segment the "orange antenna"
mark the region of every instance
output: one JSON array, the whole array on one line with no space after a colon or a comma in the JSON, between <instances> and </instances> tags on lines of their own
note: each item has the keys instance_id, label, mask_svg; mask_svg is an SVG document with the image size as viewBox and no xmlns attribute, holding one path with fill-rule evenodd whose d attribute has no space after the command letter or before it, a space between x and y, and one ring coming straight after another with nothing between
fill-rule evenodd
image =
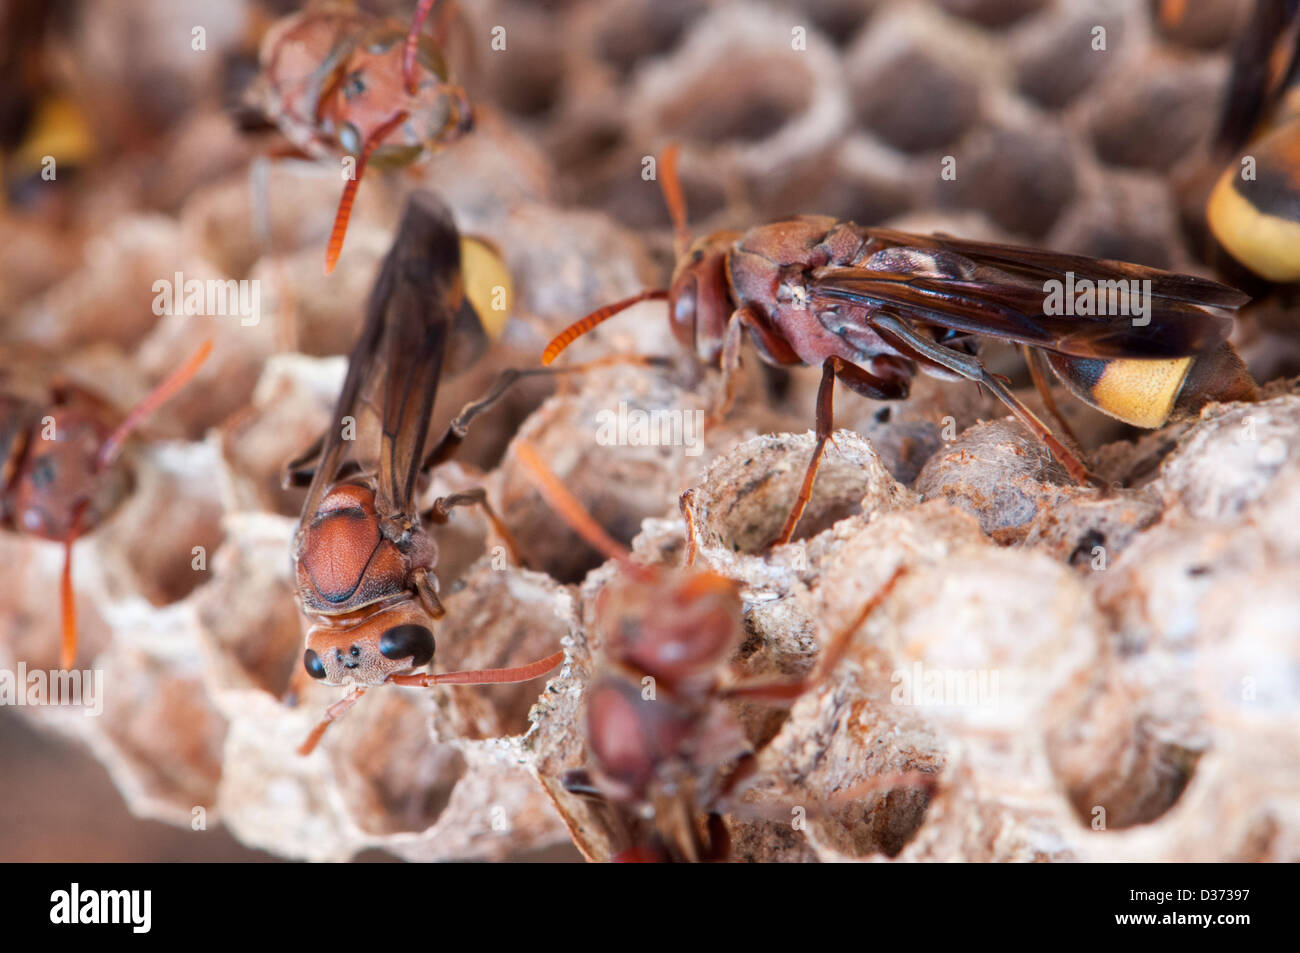
<instances>
[{"instance_id":1,"label":"orange antenna","mask_svg":"<svg viewBox=\"0 0 1300 953\"><path fill-rule=\"evenodd\" d=\"M671 143L663 152L661 158L661 186L674 228L674 249L676 257L681 258L690 246L691 237L687 219L684 195L678 173L679 144Z\"/></svg>"},{"instance_id":2,"label":"orange antenna","mask_svg":"<svg viewBox=\"0 0 1300 953\"><path fill-rule=\"evenodd\" d=\"M64 564L61 579L62 631L61 658L60 665L63 670L70 670L75 660L77 645L77 623L75 597L72 581L72 570L73 550L76 538L74 534L64 541Z\"/></svg>"},{"instance_id":3,"label":"orange antenna","mask_svg":"<svg viewBox=\"0 0 1300 953\"><path fill-rule=\"evenodd\" d=\"M211 353L213 342L209 339L179 368L163 381L131 410L100 448L96 458L95 466L97 471L103 471L117 458L130 434L146 419L163 404L172 398L195 374Z\"/></svg>"},{"instance_id":4,"label":"orange antenna","mask_svg":"<svg viewBox=\"0 0 1300 953\"><path fill-rule=\"evenodd\" d=\"M531 473L543 497L562 519L590 545L608 558L631 566L631 554L629 550L610 536L567 489L559 479L542 461L530 444L520 439L515 448L516 456Z\"/></svg>"},{"instance_id":5,"label":"orange antenna","mask_svg":"<svg viewBox=\"0 0 1300 953\"><path fill-rule=\"evenodd\" d=\"M827 678L846 655L853 636L890 595L907 570L905 566L898 566L887 581L865 604L850 624L842 629L825 644L821 658L809 675L796 681L762 679L742 682L723 689L725 695L736 698L760 698L772 702L792 702Z\"/></svg>"},{"instance_id":6,"label":"orange antenna","mask_svg":"<svg viewBox=\"0 0 1300 953\"><path fill-rule=\"evenodd\" d=\"M339 204L327 247L324 271L326 275L332 274L341 252L357 190L369 158L385 137L409 117L407 110L400 110L388 120L373 131L366 141L356 162L353 176L346 183Z\"/></svg>"},{"instance_id":7,"label":"orange antenna","mask_svg":"<svg viewBox=\"0 0 1300 953\"><path fill-rule=\"evenodd\" d=\"M547 673L561 664L566 656L562 650L548 657L514 668L471 670L443 673L392 675L386 681L401 685L428 687L439 684L455 684L459 685L512 683L528 681Z\"/></svg>"},{"instance_id":8,"label":"orange antenna","mask_svg":"<svg viewBox=\"0 0 1300 953\"><path fill-rule=\"evenodd\" d=\"M89 500L83 500L75 506L67 536L64 540L64 563L61 578L60 590L62 611L62 635L60 665L63 670L70 670L75 661L78 641L76 606L72 577L73 550L76 541L81 534L83 517L89 506Z\"/></svg>"},{"instance_id":9,"label":"orange antenna","mask_svg":"<svg viewBox=\"0 0 1300 953\"><path fill-rule=\"evenodd\" d=\"M403 73L408 94L414 95L417 88L415 73L415 63L418 46L418 39L427 18L437 0L420 0L417 6L412 26L406 40L403 58Z\"/></svg>"},{"instance_id":10,"label":"orange antenna","mask_svg":"<svg viewBox=\"0 0 1300 953\"><path fill-rule=\"evenodd\" d=\"M668 294L666 288L643 292L599 309L573 323L550 341L543 354L542 363L548 365L575 340L615 315L638 303L648 300L665 300Z\"/></svg>"},{"instance_id":11,"label":"orange antenna","mask_svg":"<svg viewBox=\"0 0 1300 953\"><path fill-rule=\"evenodd\" d=\"M446 673L391 675L384 682L411 687L429 687L440 684L473 685L518 683L538 678L562 664L566 653L562 650L544 658L518 667L497 669L469 670ZM353 707L366 691L366 687L357 687L345 697L329 707L320 721L298 749L299 755L306 756L314 750L330 725Z\"/></svg>"},{"instance_id":12,"label":"orange antenna","mask_svg":"<svg viewBox=\"0 0 1300 953\"><path fill-rule=\"evenodd\" d=\"M679 144L673 143L666 147L661 156L660 183L674 226L674 249L679 260L689 248L691 237L686 214L685 200L678 173ZM668 291L663 289L643 292L597 310L573 323L550 341L543 354L542 363L548 365L574 341L600 324L635 304L648 300L667 299Z\"/></svg>"}]
</instances>

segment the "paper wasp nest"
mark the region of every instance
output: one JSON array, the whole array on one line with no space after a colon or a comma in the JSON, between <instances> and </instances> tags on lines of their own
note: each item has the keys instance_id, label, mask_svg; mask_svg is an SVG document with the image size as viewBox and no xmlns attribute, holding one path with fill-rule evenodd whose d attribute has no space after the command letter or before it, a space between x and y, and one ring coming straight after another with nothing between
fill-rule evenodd
<instances>
[{"instance_id":1,"label":"paper wasp nest","mask_svg":"<svg viewBox=\"0 0 1300 953\"><path fill-rule=\"evenodd\" d=\"M125 408L209 336L215 355L127 455L134 493L74 551L83 658L106 674L102 716L28 706L18 715L81 743L105 765L133 813L188 827L198 807L248 845L288 858L346 859L373 847L410 860L551 856L607 858L614 845L559 778L586 763L583 699L592 671L592 603L615 570L568 532L521 472L510 441L523 435L603 525L645 560L680 563L693 533L700 563L741 583L746 633L737 673L797 677L811 670L819 650L901 568L895 589L856 634L843 664L785 713L740 705L739 718L759 760L756 782L727 822L738 858L788 860L1298 860L1300 849L1300 395L1276 379L1258 405L1209 406L1199 419L1140 435L1063 397L1064 410L1102 476L1125 485L1103 496L1075 488L1040 445L974 386L917 379L909 401L887 406L837 391L836 434L800 532L790 545L764 553L808 460L817 370L766 375L748 350L738 409L721 424L673 447L597 439L602 412L708 412L718 381L688 369L658 303L643 304L575 344L567 363L620 354L675 355L673 367L611 367L559 384L529 382L478 423L459 462L438 469L430 494L486 485L530 567L508 566L479 516L458 511L437 533L446 619L436 627L438 670L519 664L564 646L569 659L549 680L502 687L373 690L308 759L293 752L335 694L305 677L289 550L303 495L280 488L280 469L326 425L372 281L408 190L432 187L453 207L462 231L486 237L504 253L516 290L511 323L484 360L443 380L433 433L506 367L534 365L548 336L584 312L665 281L671 258L667 212L642 163L671 139L683 142L682 178L695 234L808 211L1205 272L1193 256L1179 184L1208 137L1229 67L1223 41L1242 15L1242 0L1203 0L1195 23L1165 27L1140 0L813 0L790 2L460 0L476 43L469 90L480 109L477 131L414 171L366 177L337 271L323 280L319 261L341 184L333 164L268 159L225 119L226 89L246 82L260 3L233 2L211 23L208 3L126 0L113 8L136 25L124 58L92 3L63 38L65 85L80 95L103 157L86 163L62 224L1 209L0 305L5 374L74 379ZM55 667L59 640L57 544L1 533L0 669ZM152 283L175 276L255 280L260 318L155 316ZM1273 304L1267 319L1245 315L1234 339L1262 382L1297 372L1294 311ZM163 55L191 23L208 25L205 55ZM990 361L1037 407L1016 355L989 349ZM934 786L870 790L872 780L911 773L933 778ZM115 82L87 82L110 60ZM505 26L506 50L491 48L493 27Z\"/></svg>"}]
</instances>

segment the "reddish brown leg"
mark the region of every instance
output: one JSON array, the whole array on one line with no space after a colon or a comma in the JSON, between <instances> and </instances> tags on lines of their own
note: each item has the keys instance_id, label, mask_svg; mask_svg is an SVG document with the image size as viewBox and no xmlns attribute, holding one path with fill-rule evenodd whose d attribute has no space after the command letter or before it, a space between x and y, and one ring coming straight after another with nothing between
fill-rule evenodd
<instances>
[{"instance_id":1,"label":"reddish brown leg","mask_svg":"<svg viewBox=\"0 0 1300 953\"><path fill-rule=\"evenodd\" d=\"M757 338L765 354L765 359L776 365L789 365L802 363L785 339L768 324L759 311L751 305L743 305L735 310L729 319L725 334L721 359L722 381L718 405L712 411L704 426L711 427L722 421L730 410L734 402L735 376L739 372L744 329L749 329Z\"/></svg>"},{"instance_id":2,"label":"reddish brown leg","mask_svg":"<svg viewBox=\"0 0 1300 953\"><path fill-rule=\"evenodd\" d=\"M601 367L619 363L633 363L651 365L659 364L661 359L634 355L627 355L559 367L510 368L502 371L492 386L484 396L464 406L458 415L449 423L447 431L425 457L421 469L426 470L452 458L458 450L467 435L470 424L476 417L489 410L520 380L528 377L578 374Z\"/></svg>"},{"instance_id":3,"label":"reddish brown leg","mask_svg":"<svg viewBox=\"0 0 1300 953\"><path fill-rule=\"evenodd\" d=\"M736 683L723 689L722 693L729 697L750 699L779 704L791 703L820 684L834 669L844 657L855 633L890 595L906 571L906 567L899 565L884 585L865 603L853 622L828 641L816 666L807 677L796 680L749 680Z\"/></svg>"},{"instance_id":4,"label":"reddish brown leg","mask_svg":"<svg viewBox=\"0 0 1300 953\"><path fill-rule=\"evenodd\" d=\"M827 442L831 436L833 428L833 387L837 377L857 393L883 400L893 399L906 394L906 382L904 378L890 379L878 377L837 356L833 356L824 361L822 378L818 392L816 410L816 444L797 498L781 531L769 546L783 545L789 542L811 497L816 475Z\"/></svg>"},{"instance_id":5,"label":"reddish brown leg","mask_svg":"<svg viewBox=\"0 0 1300 953\"><path fill-rule=\"evenodd\" d=\"M443 436L425 457L421 469L426 470L452 459L458 451L468 433L469 427L474 419L494 406L516 382L525 377L545 373L548 369L509 369L502 371L494 384L483 397L464 406L460 412L449 424Z\"/></svg>"},{"instance_id":6,"label":"reddish brown leg","mask_svg":"<svg viewBox=\"0 0 1300 953\"><path fill-rule=\"evenodd\" d=\"M1050 372L1046 358L1040 350L1024 345L1020 345L1034 385L1048 413L1060 429L1077 448L1082 446L1062 414L1050 389Z\"/></svg>"},{"instance_id":7,"label":"reddish brown leg","mask_svg":"<svg viewBox=\"0 0 1300 953\"><path fill-rule=\"evenodd\" d=\"M413 571L412 580L422 604L435 621L441 619L446 615L446 611L438 598L430 572L426 569L420 568Z\"/></svg>"},{"instance_id":8,"label":"reddish brown leg","mask_svg":"<svg viewBox=\"0 0 1300 953\"><path fill-rule=\"evenodd\" d=\"M990 373L976 357L950 349L925 338L896 316L888 313L878 313L870 319L870 324L895 346L924 360L928 360L986 387L1006 405L1017 419L1039 438L1065 467L1076 483L1102 485L1089 472L1085 464L1057 438L1045 424L1011 392L1003 379Z\"/></svg>"},{"instance_id":9,"label":"reddish brown leg","mask_svg":"<svg viewBox=\"0 0 1300 953\"><path fill-rule=\"evenodd\" d=\"M722 421L730 411L734 403L735 389L735 379L740 369L742 338L742 329L745 323L745 309L737 309L731 316L726 329L721 359L721 373L722 377L718 401L705 423L705 428L712 428Z\"/></svg>"},{"instance_id":10,"label":"reddish brown leg","mask_svg":"<svg viewBox=\"0 0 1300 953\"><path fill-rule=\"evenodd\" d=\"M130 434L157 409L169 400L194 376L210 354L213 346L212 341L208 340L179 368L165 379L131 410L100 447L96 457L95 467L97 471L103 471L116 459Z\"/></svg>"},{"instance_id":11,"label":"reddish brown leg","mask_svg":"<svg viewBox=\"0 0 1300 953\"><path fill-rule=\"evenodd\" d=\"M330 725L348 711L366 691L366 687L357 687L345 697L327 708L322 719L298 749L299 755L306 756L314 750Z\"/></svg>"},{"instance_id":12,"label":"reddish brown leg","mask_svg":"<svg viewBox=\"0 0 1300 953\"><path fill-rule=\"evenodd\" d=\"M739 311L733 313L726 330L721 358L721 382L719 396L705 423L705 428L712 428L722 421L730 411L734 403L735 377L739 373L742 338L741 332L743 321Z\"/></svg>"},{"instance_id":13,"label":"reddish brown leg","mask_svg":"<svg viewBox=\"0 0 1300 953\"><path fill-rule=\"evenodd\" d=\"M450 511L456 507L477 505L481 507L489 522L508 550L511 561L517 565L521 564L518 547L512 535L498 516L488 500L485 489L477 488L472 490L436 499L428 512L424 515L437 524L445 524L448 520Z\"/></svg>"},{"instance_id":14,"label":"reddish brown leg","mask_svg":"<svg viewBox=\"0 0 1300 953\"><path fill-rule=\"evenodd\" d=\"M781 531L769 546L783 545L789 542L806 507L811 498L812 490L825 445L830 436L833 424L833 389L836 370L835 363L840 359L833 357L827 359L823 366L823 372L816 403L816 443L796 500Z\"/></svg>"}]
</instances>

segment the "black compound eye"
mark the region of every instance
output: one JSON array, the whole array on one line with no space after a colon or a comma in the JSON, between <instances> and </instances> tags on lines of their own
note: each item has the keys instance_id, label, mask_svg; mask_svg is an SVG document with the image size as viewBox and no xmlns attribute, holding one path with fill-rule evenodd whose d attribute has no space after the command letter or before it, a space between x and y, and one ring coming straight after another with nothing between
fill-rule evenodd
<instances>
[{"instance_id":1,"label":"black compound eye","mask_svg":"<svg viewBox=\"0 0 1300 953\"><path fill-rule=\"evenodd\" d=\"M39 489L53 484L56 476L56 466L49 456L44 456L36 459L31 474L31 481L34 487Z\"/></svg>"},{"instance_id":2,"label":"black compound eye","mask_svg":"<svg viewBox=\"0 0 1300 953\"><path fill-rule=\"evenodd\" d=\"M673 286L669 296L670 306L670 328L677 341L685 348L694 349L695 345L698 301L697 282L694 276L688 274L679 279Z\"/></svg>"},{"instance_id":3,"label":"black compound eye","mask_svg":"<svg viewBox=\"0 0 1300 953\"><path fill-rule=\"evenodd\" d=\"M356 126L351 123L343 123L339 128L338 135L340 144L345 151L352 155L357 155L363 147L364 140Z\"/></svg>"},{"instance_id":4,"label":"black compound eye","mask_svg":"<svg viewBox=\"0 0 1300 953\"><path fill-rule=\"evenodd\" d=\"M697 309L697 281L692 278L682 282L675 290L673 305L672 321L680 328L693 328Z\"/></svg>"},{"instance_id":5,"label":"black compound eye","mask_svg":"<svg viewBox=\"0 0 1300 953\"><path fill-rule=\"evenodd\" d=\"M367 87L363 73L360 71L354 71L345 78L342 89L345 98L351 99L364 93Z\"/></svg>"},{"instance_id":6,"label":"black compound eye","mask_svg":"<svg viewBox=\"0 0 1300 953\"><path fill-rule=\"evenodd\" d=\"M324 679L326 676L326 671L322 661L314 650L308 649L305 653L303 658L304 666L309 675L316 679Z\"/></svg>"},{"instance_id":7,"label":"black compound eye","mask_svg":"<svg viewBox=\"0 0 1300 953\"><path fill-rule=\"evenodd\" d=\"M379 644L379 650L387 658L396 660L410 657L412 666L418 666L428 663L434 656L434 640L432 632L426 627L413 624L406 624L387 630L381 638Z\"/></svg>"}]
</instances>

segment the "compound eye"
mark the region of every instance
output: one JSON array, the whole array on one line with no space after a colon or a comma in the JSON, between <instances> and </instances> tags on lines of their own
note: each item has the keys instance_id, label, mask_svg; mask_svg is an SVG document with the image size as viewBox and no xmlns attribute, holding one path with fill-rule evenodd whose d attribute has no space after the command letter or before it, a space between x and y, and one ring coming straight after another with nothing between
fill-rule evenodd
<instances>
[{"instance_id":1,"label":"compound eye","mask_svg":"<svg viewBox=\"0 0 1300 953\"><path fill-rule=\"evenodd\" d=\"M363 71L357 70L349 74L345 79L342 86L343 95L348 99L352 99L365 93L367 87Z\"/></svg>"},{"instance_id":2,"label":"compound eye","mask_svg":"<svg viewBox=\"0 0 1300 953\"><path fill-rule=\"evenodd\" d=\"M364 140L356 126L351 123L344 123L339 127L338 134L339 142L343 150L352 155L357 155L363 147Z\"/></svg>"},{"instance_id":3,"label":"compound eye","mask_svg":"<svg viewBox=\"0 0 1300 953\"><path fill-rule=\"evenodd\" d=\"M693 348L694 344L698 293L696 278L687 274L671 290L671 326L675 336L686 347Z\"/></svg>"},{"instance_id":4,"label":"compound eye","mask_svg":"<svg viewBox=\"0 0 1300 953\"><path fill-rule=\"evenodd\" d=\"M42 489L54 483L57 473L56 463L52 458L54 454L47 454L37 457L34 461L30 478L33 486L38 489Z\"/></svg>"},{"instance_id":5,"label":"compound eye","mask_svg":"<svg viewBox=\"0 0 1300 953\"><path fill-rule=\"evenodd\" d=\"M675 291L675 295L673 319L679 326L689 326L693 324L695 316L697 295L696 288L696 283L692 278L680 284Z\"/></svg>"},{"instance_id":6,"label":"compound eye","mask_svg":"<svg viewBox=\"0 0 1300 953\"><path fill-rule=\"evenodd\" d=\"M322 661L314 650L309 649L305 652L303 661L305 669L312 678L317 679L324 679L327 675Z\"/></svg>"},{"instance_id":7,"label":"compound eye","mask_svg":"<svg viewBox=\"0 0 1300 953\"><path fill-rule=\"evenodd\" d=\"M382 655L390 659L396 660L410 657L412 667L428 663L434 656L434 640L432 632L426 627L413 624L405 624L386 631L379 641L379 649Z\"/></svg>"}]
</instances>

